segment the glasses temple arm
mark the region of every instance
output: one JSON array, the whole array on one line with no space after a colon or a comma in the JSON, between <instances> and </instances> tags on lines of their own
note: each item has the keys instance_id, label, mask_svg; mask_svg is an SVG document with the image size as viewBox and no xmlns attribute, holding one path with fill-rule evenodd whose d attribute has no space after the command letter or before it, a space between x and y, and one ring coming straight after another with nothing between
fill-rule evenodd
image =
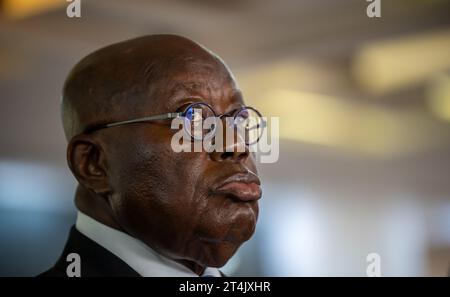
<instances>
[{"instance_id":1,"label":"glasses temple arm","mask_svg":"<svg viewBox=\"0 0 450 297\"><path fill-rule=\"evenodd\" d=\"M159 120L172 119L182 115L182 113L168 113L164 114L145 117L129 120L111 123L104 126L108 128L121 125L148 121Z\"/></svg>"}]
</instances>

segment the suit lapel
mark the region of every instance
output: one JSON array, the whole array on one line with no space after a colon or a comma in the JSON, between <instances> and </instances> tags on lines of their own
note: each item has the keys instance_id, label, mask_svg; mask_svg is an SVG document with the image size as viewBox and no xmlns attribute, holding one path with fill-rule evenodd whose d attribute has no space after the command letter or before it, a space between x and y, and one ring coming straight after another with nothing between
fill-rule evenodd
<instances>
[{"instance_id":1,"label":"suit lapel","mask_svg":"<svg viewBox=\"0 0 450 297\"><path fill-rule=\"evenodd\" d=\"M67 255L74 253L78 254L80 257L81 277L113 276L136 277L140 276L139 274L119 258L92 240L81 233L72 226L69 237L62 254L55 266L55 269L61 272L66 272L67 267L71 262L67 260Z\"/></svg>"}]
</instances>

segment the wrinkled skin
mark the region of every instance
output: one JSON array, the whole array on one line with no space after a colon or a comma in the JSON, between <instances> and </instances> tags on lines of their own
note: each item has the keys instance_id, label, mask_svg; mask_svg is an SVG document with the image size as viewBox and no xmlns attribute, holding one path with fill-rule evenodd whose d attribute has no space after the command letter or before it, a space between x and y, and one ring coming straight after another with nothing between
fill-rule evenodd
<instances>
[{"instance_id":1,"label":"wrinkled skin","mask_svg":"<svg viewBox=\"0 0 450 297\"><path fill-rule=\"evenodd\" d=\"M206 266L221 267L254 232L258 215L258 200L244 201L232 196L214 191L226 178L238 173L255 177L256 169L254 158L248 151L230 153L208 152L174 153L171 148L171 139L176 130L170 130L170 121L132 124L108 128L89 133L82 133L86 128L93 125L176 111L192 102L207 102L220 114L232 112L244 104L241 93L230 71L218 57L197 44L185 38L173 35L153 35L127 41L104 48L86 57L75 66L65 83L62 106L62 115L66 136L69 141L67 155L70 168L79 182L75 200L78 209L99 221L139 239L161 254L185 265L196 273L201 274Z\"/></svg>"}]
</instances>

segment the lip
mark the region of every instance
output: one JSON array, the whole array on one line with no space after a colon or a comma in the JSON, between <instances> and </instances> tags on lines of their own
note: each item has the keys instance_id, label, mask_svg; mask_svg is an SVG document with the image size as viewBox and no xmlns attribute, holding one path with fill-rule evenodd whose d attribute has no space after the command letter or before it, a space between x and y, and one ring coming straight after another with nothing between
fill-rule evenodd
<instances>
[{"instance_id":1,"label":"lip","mask_svg":"<svg viewBox=\"0 0 450 297\"><path fill-rule=\"evenodd\" d=\"M236 174L227 178L216 188L214 192L220 194L227 194L231 195L241 201L246 202L255 201L261 198L262 192L260 185L260 180L256 175L250 174Z\"/></svg>"}]
</instances>

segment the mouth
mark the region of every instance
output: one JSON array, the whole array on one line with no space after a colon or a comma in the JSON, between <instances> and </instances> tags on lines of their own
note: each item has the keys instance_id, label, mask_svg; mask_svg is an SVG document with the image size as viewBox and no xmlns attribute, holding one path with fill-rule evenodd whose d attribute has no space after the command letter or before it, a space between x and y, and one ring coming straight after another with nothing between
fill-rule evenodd
<instances>
[{"instance_id":1,"label":"mouth","mask_svg":"<svg viewBox=\"0 0 450 297\"><path fill-rule=\"evenodd\" d=\"M214 193L219 194L231 195L233 197L243 202L248 202L255 201L261 198L262 192L260 185L260 181L258 177L253 174L248 173L246 174L236 174L229 177L224 180L214 191Z\"/></svg>"}]
</instances>

